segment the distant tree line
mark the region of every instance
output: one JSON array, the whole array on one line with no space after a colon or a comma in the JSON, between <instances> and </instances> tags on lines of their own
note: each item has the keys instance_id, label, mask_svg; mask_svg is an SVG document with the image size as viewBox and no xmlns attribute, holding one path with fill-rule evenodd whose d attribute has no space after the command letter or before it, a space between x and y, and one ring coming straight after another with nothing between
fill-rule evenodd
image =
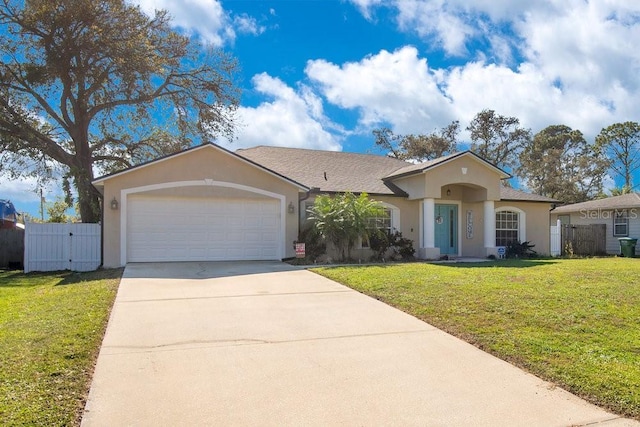
<instances>
[{"instance_id":1,"label":"distant tree line","mask_svg":"<svg viewBox=\"0 0 640 427\"><path fill-rule=\"evenodd\" d=\"M587 141L582 132L564 125L551 125L534 134L521 126L518 118L502 116L489 108L477 113L466 128L471 138L470 149L483 158L508 171L534 192L567 203L576 203L604 196L605 179L608 174L617 181L623 181L622 187L609 189L613 195L627 193L634 190L633 174L640 169L640 125L635 122L616 123L602 129L593 142ZM454 121L445 127L428 134L418 134L400 135L385 127L373 131L376 146L386 151L389 156L404 160L424 162L458 151L460 127L459 121Z\"/></svg>"}]
</instances>

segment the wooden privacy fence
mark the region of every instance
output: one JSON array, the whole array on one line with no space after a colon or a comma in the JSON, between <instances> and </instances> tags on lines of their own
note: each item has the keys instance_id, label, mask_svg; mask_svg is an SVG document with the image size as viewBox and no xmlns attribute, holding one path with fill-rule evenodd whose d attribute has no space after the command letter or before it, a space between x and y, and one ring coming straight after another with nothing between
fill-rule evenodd
<instances>
[{"instance_id":1,"label":"wooden privacy fence","mask_svg":"<svg viewBox=\"0 0 640 427\"><path fill-rule=\"evenodd\" d=\"M56 271L61 270L84 271L94 271L101 265L101 230L99 224L87 224L81 223L75 224L43 223L26 223L25 233L24 268L25 273L32 271Z\"/></svg>"},{"instance_id":2,"label":"wooden privacy fence","mask_svg":"<svg viewBox=\"0 0 640 427\"><path fill-rule=\"evenodd\" d=\"M585 256L602 255L606 254L606 224L577 225L567 224L561 226L561 247L562 255L580 255Z\"/></svg>"},{"instance_id":3,"label":"wooden privacy fence","mask_svg":"<svg viewBox=\"0 0 640 427\"><path fill-rule=\"evenodd\" d=\"M17 228L15 229L0 229L0 268L23 268L25 230L23 229Z\"/></svg>"}]
</instances>

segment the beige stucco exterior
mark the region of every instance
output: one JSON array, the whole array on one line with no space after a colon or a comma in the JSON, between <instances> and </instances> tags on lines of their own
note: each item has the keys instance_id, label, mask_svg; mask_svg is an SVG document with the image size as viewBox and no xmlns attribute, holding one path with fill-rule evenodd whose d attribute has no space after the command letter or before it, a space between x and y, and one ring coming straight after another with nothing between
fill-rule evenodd
<instances>
[{"instance_id":1,"label":"beige stucco exterior","mask_svg":"<svg viewBox=\"0 0 640 427\"><path fill-rule=\"evenodd\" d=\"M95 182L96 187L102 190L104 199L104 216L103 263L105 267L114 267L123 265L127 261L122 252L127 250L121 239L127 232L120 229L126 221L127 197L145 195L198 198L213 197L238 198L259 198L280 195L285 225L283 240L284 257L294 257L295 253L292 242L297 239L298 231L297 213L290 214L286 208L291 203L297 206L301 187L213 145L205 145ZM110 202L114 199L118 201L119 209L115 210L110 208Z\"/></svg>"},{"instance_id":2,"label":"beige stucco exterior","mask_svg":"<svg viewBox=\"0 0 640 427\"><path fill-rule=\"evenodd\" d=\"M427 170L423 173L393 180L393 183L407 193L409 199L419 199L430 198L439 199L445 197L447 186L457 185L450 190L458 192L451 195L450 199L465 199L477 201L488 200L499 200L501 180L502 176L498 170L488 166L485 162L479 161L471 155L456 158Z\"/></svg>"},{"instance_id":3,"label":"beige stucco exterior","mask_svg":"<svg viewBox=\"0 0 640 427\"><path fill-rule=\"evenodd\" d=\"M180 199L209 200L270 199L276 201L280 207L280 258L295 257L293 241L297 241L300 224L305 220L304 207L313 201L313 196L304 185L214 145L208 144L97 180L93 183L104 195L104 212L103 265L107 267L121 266L127 263L127 221L128 205L133 198L154 197L175 201ZM434 211L443 205L456 206L456 247L447 249L457 251L453 256L484 257L497 253L495 246L495 213L503 208L520 212L522 220L521 241L528 240L535 244L539 254L549 254L549 202L501 201L501 181L509 175L471 153L467 152L421 171L393 179L392 183L404 191L407 195L369 195L392 210L392 227L413 241L417 257L425 259L436 259L440 257L440 248L434 242L435 224ZM364 261L369 259L371 250L355 248L353 256ZM111 200L116 200L120 208L110 209Z\"/></svg>"},{"instance_id":4,"label":"beige stucco exterior","mask_svg":"<svg viewBox=\"0 0 640 427\"><path fill-rule=\"evenodd\" d=\"M409 199L418 202L419 217L417 219L419 230L416 239L419 257L427 259L439 258L440 254L439 248L433 244L433 221L425 211L443 205L456 205L458 213L457 224L458 240L457 244L459 256L483 257L498 254L495 245L495 223L486 223L495 221L495 212L510 207L522 214L524 230L521 230L521 235L536 244L536 252L543 254L549 254L549 211L552 204L543 202L501 201L501 190L502 180L508 176L504 173L471 153L467 153L428 168L422 172L394 179L393 183L407 193ZM487 209L494 214L487 220Z\"/></svg>"},{"instance_id":5,"label":"beige stucco exterior","mask_svg":"<svg viewBox=\"0 0 640 427\"><path fill-rule=\"evenodd\" d=\"M516 208L526 213L526 233L524 240L528 241L535 245L534 249L538 254L545 255L550 255L550 216L549 214L551 207L550 203L511 201L501 201L496 203L496 209L503 208Z\"/></svg>"},{"instance_id":6,"label":"beige stucco exterior","mask_svg":"<svg viewBox=\"0 0 640 427\"><path fill-rule=\"evenodd\" d=\"M451 186L451 195L435 200L435 205L448 204L454 204L458 206L459 256L474 257L485 257L492 254L496 255L495 251L487 252L485 245L485 218L483 201L469 201L464 196L466 187ZM534 249L541 255L548 255L550 251L549 217L550 203L514 201L494 201L494 212L503 209L524 213L525 239L536 245ZM416 243L420 242L420 236L414 234ZM490 239L495 240L495 234Z\"/></svg>"}]
</instances>

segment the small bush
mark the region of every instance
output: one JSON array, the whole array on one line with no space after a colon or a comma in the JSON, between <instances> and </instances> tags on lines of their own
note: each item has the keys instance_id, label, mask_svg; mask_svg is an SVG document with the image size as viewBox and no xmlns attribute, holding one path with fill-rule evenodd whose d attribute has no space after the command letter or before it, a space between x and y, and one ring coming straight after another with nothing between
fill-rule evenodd
<instances>
[{"instance_id":1,"label":"small bush","mask_svg":"<svg viewBox=\"0 0 640 427\"><path fill-rule=\"evenodd\" d=\"M538 254L532 248L536 246L528 241L522 242L517 241L513 241L508 244L506 248L506 258L529 258Z\"/></svg>"},{"instance_id":2,"label":"small bush","mask_svg":"<svg viewBox=\"0 0 640 427\"><path fill-rule=\"evenodd\" d=\"M377 230L369 235L369 248L375 252L371 259L375 261L383 261L387 256L393 259L412 260L416 250L413 247L413 241L410 239L402 237L402 233L397 231L393 233L389 234L381 230Z\"/></svg>"},{"instance_id":3,"label":"small bush","mask_svg":"<svg viewBox=\"0 0 640 427\"><path fill-rule=\"evenodd\" d=\"M396 231L396 232L392 234L392 239L391 245L396 253L404 260L410 260L414 258L415 250L413 247L413 240L403 237L401 232Z\"/></svg>"},{"instance_id":4,"label":"small bush","mask_svg":"<svg viewBox=\"0 0 640 427\"><path fill-rule=\"evenodd\" d=\"M567 242L565 245L565 256L567 256L569 258L573 258L575 255L572 242L571 241L567 241Z\"/></svg>"},{"instance_id":5,"label":"small bush","mask_svg":"<svg viewBox=\"0 0 640 427\"><path fill-rule=\"evenodd\" d=\"M371 260L378 261L383 261L385 256L387 252L391 246L390 237L387 233L381 230L376 230L370 233L369 239L369 247L374 253Z\"/></svg>"}]
</instances>

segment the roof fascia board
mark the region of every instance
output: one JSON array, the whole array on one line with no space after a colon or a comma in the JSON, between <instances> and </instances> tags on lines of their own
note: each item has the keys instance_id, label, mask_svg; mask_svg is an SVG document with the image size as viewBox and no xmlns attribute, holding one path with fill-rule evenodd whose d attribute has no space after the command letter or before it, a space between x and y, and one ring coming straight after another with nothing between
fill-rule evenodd
<instances>
[{"instance_id":1,"label":"roof fascia board","mask_svg":"<svg viewBox=\"0 0 640 427\"><path fill-rule=\"evenodd\" d=\"M252 166L264 171L273 176L294 185L300 190L305 191L309 191L309 188L291 179L277 173L263 166L240 155L234 153L214 143L206 143L180 152L161 157L139 165L136 165L124 170L100 177L92 181L92 184L97 187L104 185L104 182L113 178L126 174L135 170L139 170L151 165L155 165L180 156L203 149L207 149L212 148Z\"/></svg>"},{"instance_id":2,"label":"roof fascia board","mask_svg":"<svg viewBox=\"0 0 640 427\"><path fill-rule=\"evenodd\" d=\"M502 198L498 201L503 202L512 202L531 203L539 203L554 204L558 202L551 201L537 200L533 200L513 199L502 199Z\"/></svg>"},{"instance_id":3,"label":"roof fascia board","mask_svg":"<svg viewBox=\"0 0 640 427\"><path fill-rule=\"evenodd\" d=\"M476 161L494 170L501 176L501 180L513 178L512 176L503 170L469 150L462 152L447 159L428 166L427 167L402 174L385 178L385 180L392 180L409 177L414 175L423 174L442 165L446 164L467 155Z\"/></svg>"}]
</instances>

